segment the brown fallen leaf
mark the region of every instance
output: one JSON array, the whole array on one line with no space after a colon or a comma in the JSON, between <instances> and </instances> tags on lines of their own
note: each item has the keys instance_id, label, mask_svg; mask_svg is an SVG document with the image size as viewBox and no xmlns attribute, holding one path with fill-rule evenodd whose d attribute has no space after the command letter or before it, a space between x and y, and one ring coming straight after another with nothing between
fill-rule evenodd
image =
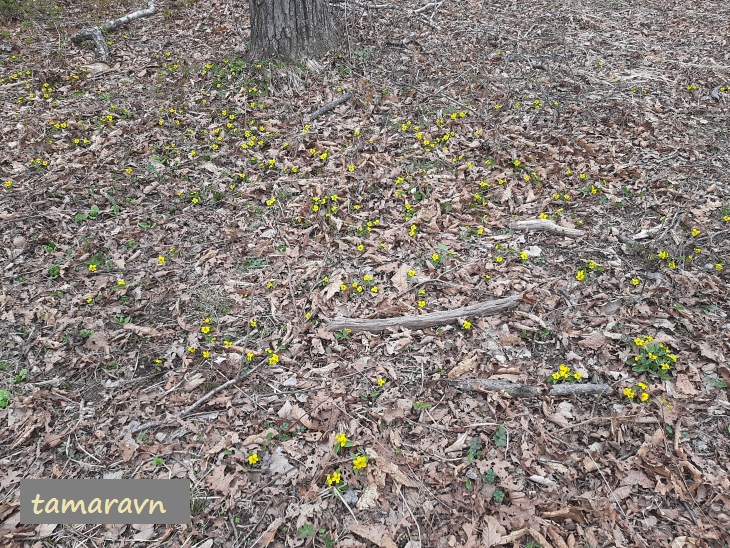
<instances>
[{"instance_id":1,"label":"brown fallen leaf","mask_svg":"<svg viewBox=\"0 0 730 548\"><path fill-rule=\"evenodd\" d=\"M126 330L131 331L137 335L144 337L155 337L160 336L163 334L155 328L147 326L141 326L130 323L126 323L123 328Z\"/></svg>"},{"instance_id":2,"label":"brown fallen leaf","mask_svg":"<svg viewBox=\"0 0 730 548\"><path fill-rule=\"evenodd\" d=\"M397 544L388 535L387 529L381 525L369 524L349 523L348 528L351 532L373 543L382 548L397 548Z\"/></svg>"}]
</instances>

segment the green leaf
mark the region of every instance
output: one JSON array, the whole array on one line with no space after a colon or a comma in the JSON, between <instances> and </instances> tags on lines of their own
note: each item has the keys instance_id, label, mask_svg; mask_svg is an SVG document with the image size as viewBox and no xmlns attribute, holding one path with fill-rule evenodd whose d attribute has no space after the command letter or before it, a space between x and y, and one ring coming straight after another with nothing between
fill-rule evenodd
<instances>
[{"instance_id":1,"label":"green leaf","mask_svg":"<svg viewBox=\"0 0 730 548\"><path fill-rule=\"evenodd\" d=\"M504 427L500 425L497 430L493 437L493 440L496 446L501 447L505 447L507 444L507 432Z\"/></svg>"},{"instance_id":2,"label":"green leaf","mask_svg":"<svg viewBox=\"0 0 730 548\"><path fill-rule=\"evenodd\" d=\"M313 525L306 522L303 526L298 529L297 534L298 538L306 538L315 535L315 530Z\"/></svg>"}]
</instances>

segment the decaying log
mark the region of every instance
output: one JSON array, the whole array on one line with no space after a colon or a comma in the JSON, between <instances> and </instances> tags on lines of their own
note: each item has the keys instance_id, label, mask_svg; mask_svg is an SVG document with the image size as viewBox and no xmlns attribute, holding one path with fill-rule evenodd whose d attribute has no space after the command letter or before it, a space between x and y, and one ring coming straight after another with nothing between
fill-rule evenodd
<instances>
[{"instance_id":1,"label":"decaying log","mask_svg":"<svg viewBox=\"0 0 730 548\"><path fill-rule=\"evenodd\" d=\"M561 226L549 219L535 219L533 220L514 221L510 223L510 228L514 230L527 230L544 231L563 236L576 237L584 236L585 231Z\"/></svg>"},{"instance_id":2,"label":"decaying log","mask_svg":"<svg viewBox=\"0 0 730 548\"><path fill-rule=\"evenodd\" d=\"M108 64L111 62L111 57L107 43L103 33L109 30L113 30L138 18L150 16L156 12L155 0L149 0L148 8L136 11L119 18L107 22L98 27L84 28L73 35L69 38L73 43L78 44L86 40L92 40L95 45L97 54L100 60Z\"/></svg>"},{"instance_id":3,"label":"decaying log","mask_svg":"<svg viewBox=\"0 0 730 548\"><path fill-rule=\"evenodd\" d=\"M448 324L456 321L461 318L471 318L489 315L515 307L521 302L521 294L492 301L487 301L453 310L429 313L416 316L412 315L378 319L366 319L342 317L336 318L325 327L330 331L340 331L344 329L354 332L364 331L371 332L378 332L399 327L414 330Z\"/></svg>"}]
</instances>

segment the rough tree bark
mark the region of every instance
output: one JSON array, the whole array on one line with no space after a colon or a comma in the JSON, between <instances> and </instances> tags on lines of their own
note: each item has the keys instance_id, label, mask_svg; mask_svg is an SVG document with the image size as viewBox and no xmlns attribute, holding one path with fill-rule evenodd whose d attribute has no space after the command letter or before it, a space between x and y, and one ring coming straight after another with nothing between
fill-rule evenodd
<instances>
[{"instance_id":1,"label":"rough tree bark","mask_svg":"<svg viewBox=\"0 0 730 548\"><path fill-rule=\"evenodd\" d=\"M328 0L249 0L251 23L251 34L250 55L253 60L274 58L294 60L313 59L324 55L336 44L338 36L330 14Z\"/></svg>"}]
</instances>

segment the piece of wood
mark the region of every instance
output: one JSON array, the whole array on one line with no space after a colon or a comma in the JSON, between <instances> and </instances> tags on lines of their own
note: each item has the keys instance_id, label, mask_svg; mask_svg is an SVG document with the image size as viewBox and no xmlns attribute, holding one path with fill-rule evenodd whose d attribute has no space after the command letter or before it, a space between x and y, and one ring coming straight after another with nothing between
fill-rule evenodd
<instances>
[{"instance_id":1,"label":"piece of wood","mask_svg":"<svg viewBox=\"0 0 730 548\"><path fill-rule=\"evenodd\" d=\"M474 379L466 381L460 381L460 384L471 389L493 391L503 391L514 397L525 398L537 397L541 396L541 390L537 387L503 380L481 379Z\"/></svg>"},{"instance_id":2,"label":"piece of wood","mask_svg":"<svg viewBox=\"0 0 730 548\"><path fill-rule=\"evenodd\" d=\"M144 9L135 11L124 16L107 22L97 27L85 28L72 35L70 39L73 43L78 44L86 40L91 40L94 42L99 59L108 65L111 61L111 56L103 32L113 30L138 18L150 16L156 12L155 0L149 0L148 7Z\"/></svg>"},{"instance_id":3,"label":"piece of wood","mask_svg":"<svg viewBox=\"0 0 730 548\"><path fill-rule=\"evenodd\" d=\"M328 103L312 113L308 116L308 120L311 121L339 105L339 104L343 103L349 99L353 96L352 92L348 91L336 99Z\"/></svg>"},{"instance_id":4,"label":"piece of wood","mask_svg":"<svg viewBox=\"0 0 730 548\"><path fill-rule=\"evenodd\" d=\"M535 219L531 220L515 221L510 223L510 228L514 230L532 230L549 232L558 235L573 237L579 237L584 235L586 231L561 226L549 219Z\"/></svg>"},{"instance_id":5,"label":"piece of wood","mask_svg":"<svg viewBox=\"0 0 730 548\"><path fill-rule=\"evenodd\" d=\"M541 397L544 393L541 387L502 380L486 379L468 379L470 380L449 381L459 385L462 389L469 390L498 391L503 391L514 397L523 398L528 398ZM555 385L545 394L550 397L580 396L581 395L604 394L609 395L614 393L613 389L609 385L599 384L583 383L581 384L561 384Z\"/></svg>"},{"instance_id":6,"label":"piece of wood","mask_svg":"<svg viewBox=\"0 0 730 548\"><path fill-rule=\"evenodd\" d=\"M610 395L615 392L611 386L603 384L596 384L584 383L582 384L557 384L549 391L548 396L557 397L573 395L578 395L601 394Z\"/></svg>"},{"instance_id":7,"label":"piece of wood","mask_svg":"<svg viewBox=\"0 0 730 548\"><path fill-rule=\"evenodd\" d=\"M492 301L487 301L468 306L446 311L429 313L416 316L411 315L378 319L366 319L343 317L336 318L325 327L330 331L341 331L345 329L354 332L366 331L371 332L378 332L397 327L415 330L442 325L446 325L459 319L472 318L489 315L518 306L521 301L521 294Z\"/></svg>"}]
</instances>

